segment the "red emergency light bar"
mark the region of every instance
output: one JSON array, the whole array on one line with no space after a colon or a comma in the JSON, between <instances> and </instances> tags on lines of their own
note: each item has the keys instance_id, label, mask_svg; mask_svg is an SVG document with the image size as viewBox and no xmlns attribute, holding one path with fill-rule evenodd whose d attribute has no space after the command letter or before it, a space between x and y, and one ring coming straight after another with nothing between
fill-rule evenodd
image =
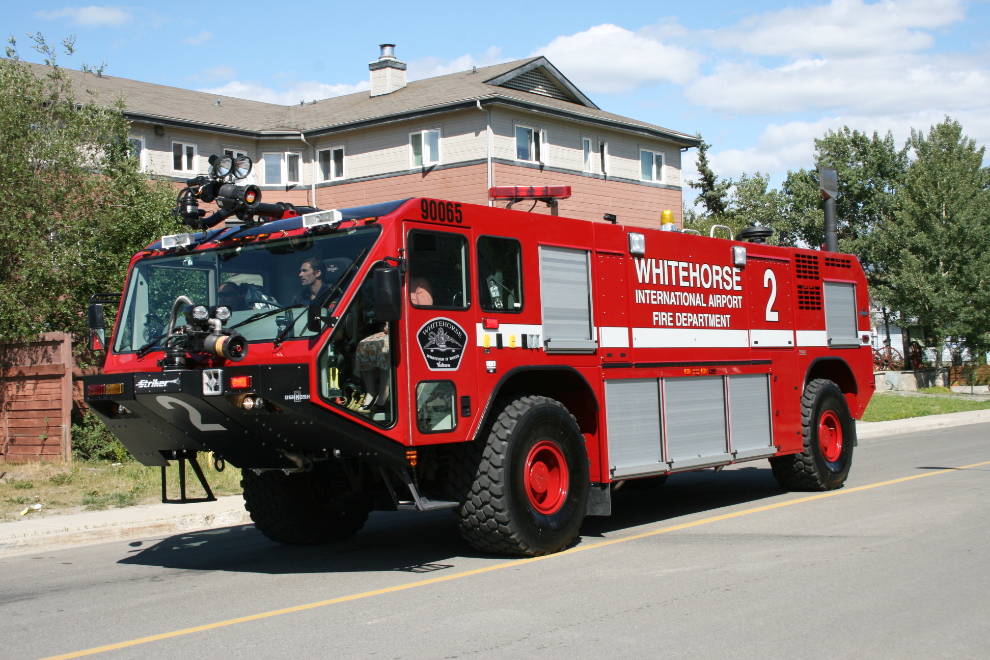
<instances>
[{"instance_id":1,"label":"red emergency light bar","mask_svg":"<svg viewBox=\"0 0 990 660\"><path fill-rule=\"evenodd\" d=\"M508 199L512 200L529 199L568 199L571 195L571 186L496 186L489 189L489 198L493 200L498 199Z\"/></svg>"}]
</instances>

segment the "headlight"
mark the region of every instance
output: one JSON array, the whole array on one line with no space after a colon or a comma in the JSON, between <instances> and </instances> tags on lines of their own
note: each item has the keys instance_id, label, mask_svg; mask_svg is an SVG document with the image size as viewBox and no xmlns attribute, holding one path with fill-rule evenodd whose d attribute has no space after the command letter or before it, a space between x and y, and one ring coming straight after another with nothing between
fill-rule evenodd
<instances>
[{"instance_id":1,"label":"headlight","mask_svg":"<svg viewBox=\"0 0 990 660\"><path fill-rule=\"evenodd\" d=\"M215 318L221 321L225 321L229 319L231 315L231 311L229 307L223 306L219 306L215 308L214 317Z\"/></svg>"},{"instance_id":2,"label":"headlight","mask_svg":"<svg viewBox=\"0 0 990 660\"><path fill-rule=\"evenodd\" d=\"M204 321L209 318L209 311L207 307L202 305L198 305L193 307L191 315L194 320L200 321Z\"/></svg>"},{"instance_id":3,"label":"headlight","mask_svg":"<svg viewBox=\"0 0 990 660\"><path fill-rule=\"evenodd\" d=\"M228 156L222 156L215 161L212 167L214 176L221 178L226 177L234 167L234 162L232 157Z\"/></svg>"},{"instance_id":4,"label":"headlight","mask_svg":"<svg viewBox=\"0 0 990 660\"><path fill-rule=\"evenodd\" d=\"M255 403L253 397L248 396L243 399L240 406L246 410L250 410L254 408Z\"/></svg>"},{"instance_id":5,"label":"headlight","mask_svg":"<svg viewBox=\"0 0 990 660\"><path fill-rule=\"evenodd\" d=\"M252 162L250 158L245 155L241 155L233 162L233 174L235 179L242 179L246 177L250 174L252 167Z\"/></svg>"}]
</instances>

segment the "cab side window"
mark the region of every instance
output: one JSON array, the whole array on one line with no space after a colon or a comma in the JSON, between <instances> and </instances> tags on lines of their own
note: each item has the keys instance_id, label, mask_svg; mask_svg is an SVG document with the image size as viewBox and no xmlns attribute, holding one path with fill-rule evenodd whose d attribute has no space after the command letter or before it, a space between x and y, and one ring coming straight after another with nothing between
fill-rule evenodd
<instances>
[{"instance_id":1,"label":"cab side window","mask_svg":"<svg viewBox=\"0 0 990 660\"><path fill-rule=\"evenodd\" d=\"M523 284L521 246L516 239L484 236L479 238L477 243L478 257L478 285L479 304L484 311L502 313L517 313L523 310Z\"/></svg>"},{"instance_id":2,"label":"cab side window","mask_svg":"<svg viewBox=\"0 0 990 660\"><path fill-rule=\"evenodd\" d=\"M463 235L421 231L411 231L408 236L409 292L411 304L417 308L454 309L467 309L470 305L470 278L468 241Z\"/></svg>"}]
</instances>

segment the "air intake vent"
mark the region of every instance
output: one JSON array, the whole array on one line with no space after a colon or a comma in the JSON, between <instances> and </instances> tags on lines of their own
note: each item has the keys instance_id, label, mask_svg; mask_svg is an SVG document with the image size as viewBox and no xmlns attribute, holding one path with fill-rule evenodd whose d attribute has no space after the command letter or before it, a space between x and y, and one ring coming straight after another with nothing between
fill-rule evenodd
<instances>
[{"instance_id":1,"label":"air intake vent","mask_svg":"<svg viewBox=\"0 0 990 660\"><path fill-rule=\"evenodd\" d=\"M851 267L851 259L847 258L843 258L825 257L825 265L828 267L832 267L850 269Z\"/></svg>"},{"instance_id":2,"label":"air intake vent","mask_svg":"<svg viewBox=\"0 0 990 660\"><path fill-rule=\"evenodd\" d=\"M798 279L820 280L819 267L819 260L817 255L796 253L795 258L795 270Z\"/></svg>"},{"instance_id":3,"label":"air intake vent","mask_svg":"<svg viewBox=\"0 0 990 660\"><path fill-rule=\"evenodd\" d=\"M797 293L799 310L816 310L820 311L822 308L822 295L821 288L816 286L797 285Z\"/></svg>"},{"instance_id":4,"label":"air intake vent","mask_svg":"<svg viewBox=\"0 0 990 660\"><path fill-rule=\"evenodd\" d=\"M559 88L544 74L537 69L534 69L509 80L502 85L504 87L565 101L570 101Z\"/></svg>"}]
</instances>

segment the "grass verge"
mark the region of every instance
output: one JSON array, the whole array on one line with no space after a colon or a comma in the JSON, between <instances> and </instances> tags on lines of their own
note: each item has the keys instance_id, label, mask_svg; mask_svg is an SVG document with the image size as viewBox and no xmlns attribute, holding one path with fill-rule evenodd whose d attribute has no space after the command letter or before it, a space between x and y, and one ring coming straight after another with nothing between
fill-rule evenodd
<instances>
[{"instance_id":1,"label":"grass verge","mask_svg":"<svg viewBox=\"0 0 990 660\"><path fill-rule=\"evenodd\" d=\"M85 510L99 510L159 502L161 495L160 468L144 466L134 461L118 464L76 461L72 464L46 463L0 464L0 473L7 472L0 481L0 522L21 519L20 512L27 507L41 503L42 511L29 511L27 517L73 513ZM200 462L211 488L216 496L241 494L240 470L228 465L224 472L218 474L202 456ZM187 497L202 497L206 495L192 470L187 468ZM179 489L177 464L174 460L168 471L168 491L171 498L179 498Z\"/></svg>"},{"instance_id":2,"label":"grass verge","mask_svg":"<svg viewBox=\"0 0 990 660\"><path fill-rule=\"evenodd\" d=\"M887 421L932 415L978 410L990 408L990 401L977 401L963 400L941 397L900 396L896 395L880 394L873 396L863 416L862 421L867 422Z\"/></svg>"}]
</instances>

